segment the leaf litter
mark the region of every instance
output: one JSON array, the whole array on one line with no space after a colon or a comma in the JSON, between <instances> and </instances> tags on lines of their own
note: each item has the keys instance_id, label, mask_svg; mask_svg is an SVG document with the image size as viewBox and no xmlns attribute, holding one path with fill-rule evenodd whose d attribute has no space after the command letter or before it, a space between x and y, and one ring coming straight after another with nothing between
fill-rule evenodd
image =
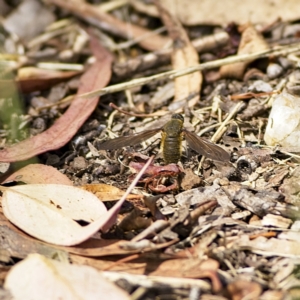
<instances>
[{"instance_id":1,"label":"leaf litter","mask_svg":"<svg viewBox=\"0 0 300 300\"><path fill-rule=\"evenodd\" d=\"M132 210L120 218L117 214L121 209L120 202L104 215L104 220L83 226L83 220L93 221L91 217L80 218L81 212L73 208L75 215L67 214L61 218L78 228L89 229L72 240L68 236L62 245L77 241L76 246L68 247L42 243L14 227L1 213L1 262L12 266L14 257L25 258L28 253L37 252L51 258L56 256L55 248L61 261L71 260L73 264L85 264L104 271L102 275L115 283L125 279L130 282L131 296L149 299L165 296L169 293L180 298L211 299L242 299L246 297L266 299L297 299L299 254L297 249L299 225L297 170L299 157L289 148L264 146L263 137L270 107L284 86L297 94L297 75L294 64L298 57L286 55L300 48L296 45L289 45L277 51L272 47L297 41L297 24L284 24L278 21L264 27L252 26L237 27L233 24L227 27L226 42L210 45L209 51L199 54L202 64L193 68L203 73L201 100L190 107L184 105L185 121L198 133L222 144L231 154L231 165L201 159L200 165L193 151L183 152L182 162L184 179L177 190L154 196L148 194L142 182L135 189L135 194L145 195L144 204L148 209L143 210L139 203L122 200L122 211L130 202ZM139 76L134 66L139 61L139 70L147 70L147 75L156 74L152 77L145 77L96 91L102 87L93 85L82 91L96 95L127 89L126 93L103 96L100 104L95 110L95 100L83 96L79 111L84 115L84 120L74 115L64 128L66 134L58 134L58 144L57 150L40 156L41 161L50 162L63 173L63 177L38 165L16 171L9 180L17 181L21 175L26 183L44 183L39 187L27 186L28 190L45 188L46 183L59 183L65 175L76 185L106 183L110 192L116 191L115 197L128 186L128 165L140 162L131 150L119 149L113 152L96 151L98 145L108 136L129 134L136 129L141 131L162 121L162 117L182 97L166 95L153 106L148 99L173 76L183 74L181 70L162 73L166 68L154 53L150 53L152 62L156 60L157 70L150 70L144 59L150 56L135 47L137 43L146 49L158 49L167 39L158 34L158 39L139 39L142 32L135 29L132 33L136 40L131 40L129 45L137 51L122 67L122 76ZM58 204L47 197L51 210L34 195L28 197L12 196L13 189L27 189L18 186L4 192L3 209L6 214L9 206L14 205L9 217L26 232L26 227L35 230L27 215L21 212L22 202L36 206L32 215L36 217L46 208L47 216L59 214L61 204L68 211L64 203ZM71 38L48 38L43 34L27 43L30 55L38 68L37 57L55 50L58 57L76 62L79 55L84 61L87 49L76 51L77 43L59 52ZM93 25L124 37L124 28L115 30L125 22L115 22L108 12L95 13L93 4L84 4L87 9L81 17L89 23L93 20ZM166 22L171 38L177 42L182 39L191 46L198 29L188 28L190 43L181 27L174 26L175 22L170 14ZM20 121L21 126L49 113L49 119L54 120L60 117L62 106L58 102L34 112L31 116ZM152 155L158 151L158 142L149 141L135 148L135 153ZM114 101L123 111L130 110L130 117L119 115L105 105ZM239 69L231 63L229 72L221 72L215 67L232 62L236 63L247 60ZM52 2L80 16L80 5L71 7L57 0ZM175 90L186 90L185 101L192 99L188 83L175 86ZM124 49L124 44L108 43L106 38L105 45L111 49ZM239 51L237 46L244 51L243 57L223 58ZM19 70L25 55L21 55L12 66ZM48 94L43 91L43 96L53 99L57 85ZM99 201L93 195L89 194L82 202ZM52 25L70 32L65 22ZM155 166L160 171L162 159L157 155ZM67 83L71 89L77 88L76 79ZM99 224L109 232L97 233ZM73 121L76 128L69 135L69 128ZM62 140L66 143L72 139L68 146L61 149ZM74 188L56 186L57 191ZM98 65L92 76L102 72ZM272 52L273 58L257 61L256 58L268 58ZM99 216L94 209L90 214L95 218ZM102 131L106 120L109 130ZM22 142L15 147L24 151ZM233 74L241 80L228 79ZM44 81L45 86L51 87L52 83ZM105 203L109 210L114 203ZM183 63L190 57L182 55ZM78 187L72 198L76 201ZM103 38L102 32L97 31L97 36ZM216 33L205 27L212 36ZM40 153L33 150L28 156ZM197 98L201 84L197 84ZM159 83L153 82L154 78L160 78ZM113 70L119 69L116 61ZM91 109L86 103L94 103ZM78 209L87 210L79 204ZM177 33L181 38L173 39ZM179 47L182 52L189 50ZM44 129L34 128L33 132ZM114 81L118 81L116 71ZM22 161L27 156L19 156ZM18 160L16 155L11 161Z\"/></svg>"},{"instance_id":2,"label":"leaf litter","mask_svg":"<svg viewBox=\"0 0 300 300\"><path fill-rule=\"evenodd\" d=\"M2 198L2 207L4 215L14 224L29 234L43 241L54 244L66 246L70 246L78 244L86 240L100 230L107 231L114 223L118 212L129 193L129 189L108 213L102 202L90 192L74 187L65 185L43 184L29 184L8 188L0 187L4 190ZM151 161L149 160L133 182L131 190ZM81 221L88 222L90 225L82 226L75 221Z\"/></svg>"},{"instance_id":3,"label":"leaf litter","mask_svg":"<svg viewBox=\"0 0 300 300\"><path fill-rule=\"evenodd\" d=\"M27 159L44 152L51 150L57 149L65 145L74 135L94 110L98 102L98 97L87 99L89 100L77 96L72 102L68 110L64 113L62 117L58 119L52 127L40 134L23 141L15 145L0 151L0 161L5 162L18 161ZM97 59L96 63L93 64L87 72L82 75L80 87L78 91L78 95L94 89L99 89L107 84L111 75L111 71L110 71L112 59L111 55L93 38L91 41L91 46Z\"/></svg>"}]
</instances>

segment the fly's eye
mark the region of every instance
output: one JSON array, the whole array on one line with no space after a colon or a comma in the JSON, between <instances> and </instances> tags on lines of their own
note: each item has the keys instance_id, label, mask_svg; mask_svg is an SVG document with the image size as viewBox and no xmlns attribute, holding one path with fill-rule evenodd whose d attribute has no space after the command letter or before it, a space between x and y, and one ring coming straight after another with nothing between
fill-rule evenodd
<instances>
[{"instance_id":1,"label":"fly's eye","mask_svg":"<svg viewBox=\"0 0 300 300\"><path fill-rule=\"evenodd\" d=\"M184 119L183 116L180 114L174 114L172 115L172 119L174 119L181 120L183 123Z\"/></svg>"}]
</instances>

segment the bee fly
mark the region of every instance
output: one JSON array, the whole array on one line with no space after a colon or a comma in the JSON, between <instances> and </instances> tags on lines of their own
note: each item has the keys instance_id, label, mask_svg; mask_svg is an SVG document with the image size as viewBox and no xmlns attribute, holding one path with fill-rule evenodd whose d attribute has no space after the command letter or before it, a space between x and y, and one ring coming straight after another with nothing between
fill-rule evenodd
<instances>
[{"instance_id":1,"label":"bee fly","mask_svg":"<svg viewBox=\"0 0 300 300\"><path fill-rule=\"evenodd\" d=\"M225 150L209 141L198 136L194 133L183 128L184 117L179 114L174 114L169 122L166 123L163 127L144 131L140 133L109 140L101 144L98 149L101 150L105 150L118 149L122 147L135 145L148 139L160 131L162 131L162 139L161 144L164 160L166 164L177 163L181 156L181 148L183 136L184 135L187 142L192 149L205 156L211 159L219 161L227 161L230 159L230 155Z\"/></svg>"}]
</instances>

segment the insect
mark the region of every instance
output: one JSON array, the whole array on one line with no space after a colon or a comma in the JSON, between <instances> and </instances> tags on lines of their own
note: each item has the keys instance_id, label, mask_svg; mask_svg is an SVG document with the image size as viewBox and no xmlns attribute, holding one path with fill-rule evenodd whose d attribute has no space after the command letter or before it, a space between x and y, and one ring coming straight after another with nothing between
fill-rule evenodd
<instances>
[{"instance_id":1,"label":"insect","mask_svg":"<svg viewBox=\"0 0 300 300\"><path fill-rule=\"evenodd\" d=\"M187 142L192 149L205 156L211 159L219 161L227 161L230 159L230 155L225 150L211 142L205 139L200 137L194 133L187 130L183 127L184 117L179 114L174 114L169 122L166 123L163 127L144 131L136 134L121 137L109 140L101 144L98 149L101 150L107 150L118 149L126 146L130 146L138 144L150 138L160 131L162 131L162 137L161 146L164 160L166 164L177 163L181 156L181 148L183 136L184 136Z\"/></svg>"}]
</instances>

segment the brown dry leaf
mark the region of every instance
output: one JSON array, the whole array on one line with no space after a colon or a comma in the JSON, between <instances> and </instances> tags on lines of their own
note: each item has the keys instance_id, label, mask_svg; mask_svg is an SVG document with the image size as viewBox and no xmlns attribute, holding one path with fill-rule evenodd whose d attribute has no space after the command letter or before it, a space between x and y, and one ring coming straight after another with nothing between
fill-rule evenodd
<instances>
[{"instance_id":1,"label":"brown dry leaf","mask_svg":"<svg viewBox=\"0 0 300 300\"><path fill-rule=\"evenodd\" d=\"M87 184L82 186L81 187L81 188L92 193L96 196L102 201L112 201L119 200L125 193L125 192L116 187L110 185L104 184ZM126 197L126 199L139 199L144 197L141 195L137 195L131 194Z\"/></svg>"},{"instance_id":2,"label":"brown dry leaf","mask_svg":"<svg viewBox=\"0 0 300 300\"><path fill-rule=\"evenodd\" d=\"M41 69L33 67L25 67L18 70L18 74L16 80L16 82L23 93L29 93L35 91L43 90L48 89L52 86L59 83L71 78L82 73L79 71L67 71L51 70Z\"/></svg>"},{"instance_id":3,"label":"brown dry leaf","mask_svg":"<svg viewBox=\"0 0 300 300\"><path fill-rule=\"evenodd\" d=\"M90 299L102 299L104 294L109 299L121 300L129 298L128 294L123 290L104 278L96 269L86 266L73 265L49 259L39 254L31 254L24 260L13 266L6 277L4 287L10 291L14 299L19 300L27 299L38 300L42 298L46 300L59 299L71 300Z\"/></svg>"},{"instance_id":4,"label":"brown dry leaf","mask_svg":"<svg viewBox=\"0 0 300 300\"><path fill-rule=\"evenodd\" d=\"M218 277L217 272L219 266L218 262L212 259L209 259L205 261L197 258L175 258L169 257L169 259L161 258L158 253L155 257L146 253L139 256L138 260L133 260L127 263L121 262L113 263L115 262L100 259L92 258L71 254L70 256L73 263L93 266L100 270L108 269L111 271L126 272L132 274L146 274L152 276L157 276L179 278L209 278L212 282L213 290L217 292L221 289L222 285Z\"/></svg>"},{"instance_id":5,"label":"brown dry leaf","mask_svg":"<svg viewBox=\"0 0 300 300\"><path fill-rule=\"evenodd\" d=\"M183 259L174 259L166 260L160 263L159 264L157 260L150 264L149 262L147 272L152 276L178 277L187 278L199 278L197 279L210 278L214 292L217 292L221 290L222 286L217 274L217 271L219 267L219 263L215 260L211 259L204 260L197 258L185 258Z\"/></svg>"},{"instance_id":6,"label":"brown dry leaf","mask_svg":"<svg viewBox=\"0 0 300 300\"><path fill-rule=\"evenodd\" d=\"M253 299L258 299L262 292L262 288L261 288L260 284L256 283L257 282L252 282L240 279L235 281L231 283L227 286L227 289L231 296L232 300Z\"/></svg>"},{"instance_id":7,"label":"brown dry leaf","mask_svg":"<svg viewBox=\"0 0 300 300\"><path fill-rule=\"evenodd\" d=\"M190 41L186 32L178 20L168 12L165 8L161 5L159 1L154 1L159 10L161 18L168 30L169 34L173 41L173 52L171 57L173 69L178 70L199 64L199 58L196 50ZM193 107L199 100L199 96L203 79L200 71L191 74L175 78L175 93L174 102L180 102L176 104L172 103L172 110L176 110L186 104L188 99L188 103L189 107Z\"/></svg>"},{"instance_id":8,"label":"brown dry leaf","mask_svg":"<svg viewBox=\"0 0 300 300\"><path fill-rule=\"evenodd\" d=\"M0 161L5 162L12 162L25 160L46 151L58 149L67 143L78 130L94 110L98 102L98 97L88 98L88 99L77 96L63 116L58 119L52 127L40 134L0 151ZM95 90L103 88L108 82L111 76L111 68L112 58L111 54L100 45L97 40L92 38L91 41L91 48L97 60L87 71L81 78L81 84L77 95Z\"/></svg>"},{"instance_id":9,"label":"brown dry leaf","mask_svg":"<svg viewBox=\"0 0 300 300\"><path fill-rule=\"evenodd\" d=\"M17 182L23 182L27 184L54 184L73 185L72 181L68 179L68 177L60 172L54 167L41 164L31 164L24 167L17 171L12 174L2 182L2 184L14 181Z\"/></svg>"},{"instance_id":10,"label":"brown dry leaf","mask_svg":"<svg viewBox=\"0 0 300 300\"><path fill-rule=\"evenodd\" d=\"M142 210L136 207L134 207L132 211L124 217L120 223L119 222L118 227L123 231L139 231L142 229L148 228L152 223L152 220L146 216L147 210Z\"/></svg>"},{"instance_id":11,"label":"brown dry leaf","mask_svg":"<svg viewBox=\"0 0 300 300\"><path fill-rule=\"evenodd\" d=\"M110 260L105 259L93 258L83 256L74 254L70 254L71 261L73 264L77 264L91 266L101 271L104 270L114 271L121 272L125 272L131 274L145 274L146 264L144 261L134 262L136 261L124 263L120 262L116 263L114 262L120 259L119 257L118 257L114 259Z\"/></svg>"},{"instance_id":12,"label":"brown dry leaf","mask_svg":"<svg viewBox=\"0 0 300 300\"><path fill-rule=\"evenodd\" d=\"M166 260L158 265L160 266L152 269L151 275L162 276L183 277L196 278L200 278L203 272L208 270L213 271L217 271L219 267L219 263L216 260L210 259L205 260L193 257L195 258L183 258Z\"/></svg>"},{"instance_id":13,"label":"brown dry leaf","mask_svg":"<svg viewBox=\"0 0 300 300\"><path fill-rule=\"evenodd\" d=\"M192 1L180 0L160 0L161 4L168 8L170 12L178 18L182 24L193 26L201 24L212 25L226 25L232 22L240 24L247 22L269 24L280 18L283 21L294 21L299 19L299 4L297 0L293 0L289 1L289 5L286 5L286 1L282 0L267 0L263 1L259 0L246 0L242 1L236 0L225 0L221 2L218 0L196 0ZM159 13L155 6L143 1L131 0L131 4L138 10L146 14L158 17Z\"/></svg>"},{"instance_id":14,"label":"brown dry leaf","mask_svg":"<svg viewBox=\"0 0 300 300\"><path fill-rule=\"evenodd\" d=\"M261 34L255 29L253 25L249 24L243 31L240 43L238 50L239 55L245 54L249 54L262 51L270 49L268 45ZM221 66L220 71L221 77L225 78L229 77L231 78L242 79L247 66L252 62L250 61L247 62L242 62Z\"/></svg>"}]
</instances>

